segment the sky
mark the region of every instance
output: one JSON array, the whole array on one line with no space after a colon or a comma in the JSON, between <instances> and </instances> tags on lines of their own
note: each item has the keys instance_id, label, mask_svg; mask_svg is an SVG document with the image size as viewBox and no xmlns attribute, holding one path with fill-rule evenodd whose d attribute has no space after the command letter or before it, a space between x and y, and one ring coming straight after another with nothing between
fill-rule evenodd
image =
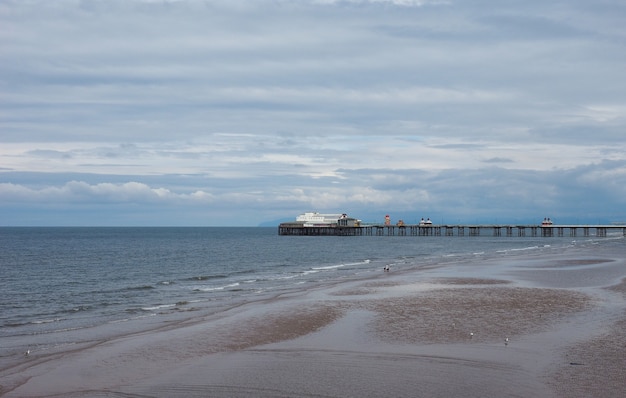
<instances>
[{"instance_id":1,"label":"sky","mask_svg":"<svg viewBox=\"0 0 626 398\"><path fill-rule=\"evenodd\" d=\"M539 223L548 216L556 223L594 224L626 221L626 2L619 0L508 1L492 0L0 0L0 226L272 226L308 211L344 213L367 222L383 222L386 214L411 224L426 216L436 223Z\"/></svg>"}]
</instances>

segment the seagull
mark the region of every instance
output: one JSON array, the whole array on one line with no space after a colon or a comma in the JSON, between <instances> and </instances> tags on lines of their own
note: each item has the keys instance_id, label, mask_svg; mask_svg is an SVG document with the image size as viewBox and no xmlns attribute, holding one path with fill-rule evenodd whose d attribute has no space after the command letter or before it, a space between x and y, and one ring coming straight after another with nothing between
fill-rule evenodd
<instances>
[{"instance_id":1,"label":"seagull","mask_svg":"<svg viewBox=\"0 0 626 398\"><path fill-rule=\"evenodd\" d=\"M27 350L24 354L24 356L29 356L30 354L30 350Z\"/></svg>"},{"instance_id":2,"label":"seagull","mask_svg":"<svg viewBox=\"0 0 626 398\"><path fill-rule=\"evenodd\" d=\"M473 338L474 334L473 332L470 332L470 338Z\"/></svg>"},{"instance_id":3,"label":"seagull","mask_svg":"<svg viewBox=\"0 0 626 398\"><path fill-rule=\"evenodd\" d=\"M509 340L509 339L507 336L504 341L505 346L508 346Z\"/></svg>"}]
</instances>

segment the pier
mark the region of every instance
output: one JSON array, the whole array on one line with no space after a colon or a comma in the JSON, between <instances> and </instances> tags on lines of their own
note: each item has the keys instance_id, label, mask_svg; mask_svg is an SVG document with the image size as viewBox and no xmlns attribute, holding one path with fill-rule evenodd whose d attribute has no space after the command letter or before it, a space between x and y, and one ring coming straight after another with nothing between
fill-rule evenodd
<instances>
[{"instance_id":1,"label":"pier","mask_svg":"<svg viewBox=\"0 0 626 398\"><path fill-rule=\"evenodd\" d=\"M433 224L425 225L419 224L391 225L385 224L341 225L335 224L306 226L302 223L294 222L287 222L279 224L278 231L279 235L314 236L444 236L449 237L456 236L461 237L465 236L474 237L480 236L509 237L592 237L606 237L609 232L620 232L626 237L626 225L500 225L493 224L477 225L437 225Z\"/></svg>"}]
</instances>

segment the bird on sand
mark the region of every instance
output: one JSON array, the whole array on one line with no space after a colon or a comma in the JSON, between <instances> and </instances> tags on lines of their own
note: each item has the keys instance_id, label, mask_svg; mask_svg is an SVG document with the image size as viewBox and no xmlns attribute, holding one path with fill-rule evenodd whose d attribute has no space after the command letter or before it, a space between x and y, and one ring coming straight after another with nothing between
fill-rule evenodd
<instances>
[{"instance_id":1,"label":"bird on sand","mask_svg":"<svg viewBox=\"0 0 626 398\"><path fill-rule=\"evenodd\" d=\"M509 340L509 339L507 336L504 341L505 346L508 346Z\"/></svg>"},{"instance_id":2,"label":"bird on sand","mask_svg":"<svg viewBox=\"0 0 626 398\"><path fill-rule=\"evenodd\" d=\"M29 356L30 354L30 350L27 350L24 354L24 356Z\"/></svg>"}]
</instances>

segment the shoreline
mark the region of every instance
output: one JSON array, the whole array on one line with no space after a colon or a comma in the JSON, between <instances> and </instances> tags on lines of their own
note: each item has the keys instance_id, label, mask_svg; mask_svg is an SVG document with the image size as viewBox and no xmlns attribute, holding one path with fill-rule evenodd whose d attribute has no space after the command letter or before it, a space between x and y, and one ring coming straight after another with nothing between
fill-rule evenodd
<instances>
[{"instance_id":1,"label":"shoreline","mask_svg":"<svg viewBox=\"0 0 626 398\"><path fill-rule=\"evenodd\" d=\"M626 270L622 251L582 256L578 249L570 253L510 258L476 259L480 263L445 264L407 271L382 273L363 279L344 281L265 300L240 304L225 311L180 321L162 322L161 327L54 353L25 357L21 364L0 371L0 397L41 397L55 395L72 397L137 395L151 397L192 396L313 396L336 397L363 396L526 396L549 397L619 396L626 387L621 371L626 354L625 337Z\"/></svg>"}]
</instances>

